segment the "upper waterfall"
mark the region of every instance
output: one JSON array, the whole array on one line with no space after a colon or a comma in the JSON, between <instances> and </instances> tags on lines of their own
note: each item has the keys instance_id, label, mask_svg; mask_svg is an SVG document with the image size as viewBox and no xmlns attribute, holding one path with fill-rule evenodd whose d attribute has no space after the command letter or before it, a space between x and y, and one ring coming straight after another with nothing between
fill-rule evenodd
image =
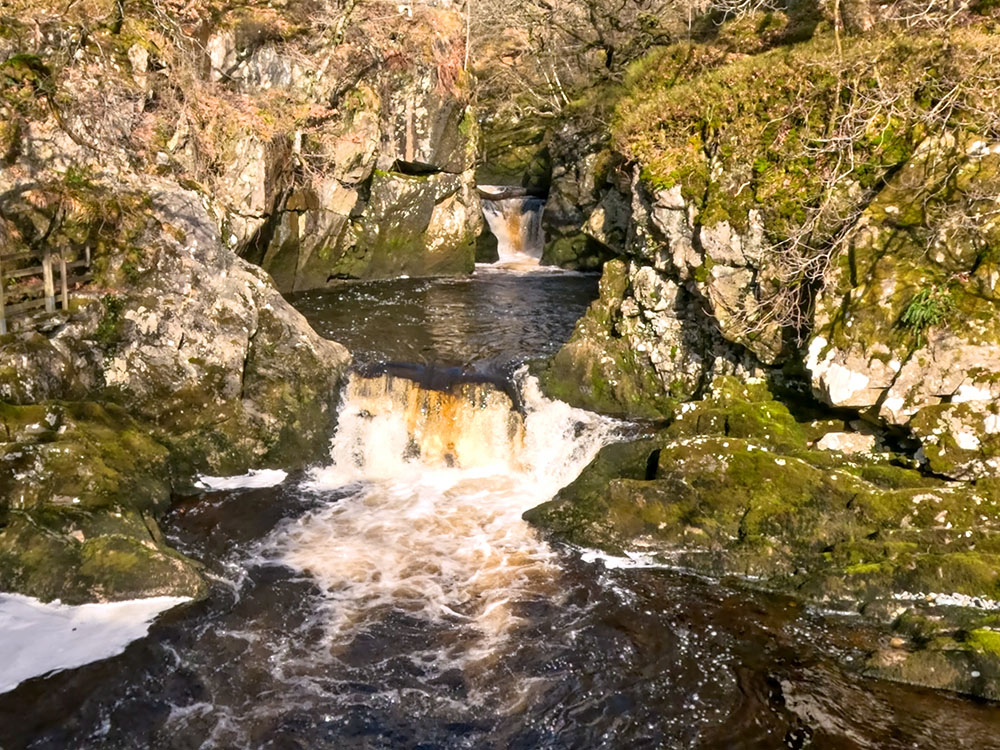
<instances>
[{"instance_id":1,"label":"upper waterfall","mask_svg":"<svg viewBox=\"0 0 1000 750\"><path fill-rule=\"evenodd\" d=\"M524 191L514 189L514 195L508 186L479 186L484 215L491 232L497 237L499 258L497 265L522 269L538 266L544 249L545 239L542 224L542 215L545 204L544 199Z\"/></svg>"}]
</instances>

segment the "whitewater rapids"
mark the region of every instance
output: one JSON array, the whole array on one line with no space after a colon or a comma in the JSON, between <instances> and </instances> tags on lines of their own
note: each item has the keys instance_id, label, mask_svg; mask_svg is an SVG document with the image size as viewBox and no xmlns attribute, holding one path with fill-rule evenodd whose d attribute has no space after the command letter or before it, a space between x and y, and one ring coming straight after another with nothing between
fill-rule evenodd
<instances>
[{"instance_id":1,"label":"whitewater rapids","mask_svg":"<svg viewBox=\"0 0 1000 750\"><path fill-rule=\"evenodd\" d=\"M280 528L270 542L282 563L311 576L323 590L324 619L332 646L345 645L390 612L402 612L430 623L463 621L479 634L474 644L465 643L451 656L466 664L488 658L518 623L515 602L558 595L559 566L554 552L521 517L524 511L551 498L561 487L574 479L616 432L615 422L543 397L534 378L522 372L515 378L524 405L518 410L505 392L486 383L462 383L446 391L424 389L412 381L387 374L372 378L353 375L344 393L330 465L314 471L305 487L315 493L337 492L338 499ZM345 484L353 490L342 498Z\"/></svg>"}]
</instances>

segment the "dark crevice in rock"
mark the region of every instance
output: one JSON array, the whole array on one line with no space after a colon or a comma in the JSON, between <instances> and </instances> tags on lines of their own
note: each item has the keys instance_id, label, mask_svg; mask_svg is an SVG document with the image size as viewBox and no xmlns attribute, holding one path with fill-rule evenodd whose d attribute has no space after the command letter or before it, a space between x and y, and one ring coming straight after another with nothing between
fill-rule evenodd
<instances>
[{"instance_id":1,"label":"dark crevice in rock","mask_svg":"<svg viewBox=\"0 0 1000 750\"><path fill-rule=\"evenodd\" d=\"M239 256L256 265L262 265L268 250L273 240L279 224L284 213L283 207L290 191L282 189L275 198L272 210L267 214L263 223L237 252Z\"/></svg>"},{"instance_id":2,"label":"dark crevice in rock","mask_svg":"<svg viewBox=\"0 0 1000 750\"><path fill-rule=\"evenodd\" d=\"M408 176L425 176L446 173L453 174L435 165L423 162L415 161L406 161L398 159L393 162L389 172L396 173Z\"/></svg>"},{"instance_id":3,"label":"dark crevice in rock","mask_svg":"<svg viewBox=\"0 0 1000 750\"><path fill-rule=\"evenodd\" d=\"M646 462L645 477L645 481L651 481L657 479L658 469L658 465L661 452L661 449L658 448L650 452Z\"/></svg>"}]
</instances>

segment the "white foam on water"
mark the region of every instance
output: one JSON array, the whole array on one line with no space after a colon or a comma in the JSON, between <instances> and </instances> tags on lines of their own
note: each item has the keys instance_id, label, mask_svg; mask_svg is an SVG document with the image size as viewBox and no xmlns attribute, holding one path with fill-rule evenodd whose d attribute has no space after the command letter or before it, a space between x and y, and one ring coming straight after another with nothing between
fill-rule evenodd
<instances>
[{"instance_id":1,"label":"white foam on water","mask_svg":"<svg viewBox=\"0 0 1000 750\"><path fill-rule=\"evenodd\" d=\"M191 599L178 597L158 597L127 601L69 606L58 602L44 603L37 599L16 594L0 594L0 693L8 692L25 680L58 671L75 668L122 653L128 644L146 635L150 625L157 615Z\"/></svg>"},{"instance_id":2,"label":"white foam on water","mask_svg":"<svg viewBox=\"0 0 1000 750\"><path fill-rule=\"evenodd\" d=\"M244 475L225 477L219 477L203 475L199 476L194 486L200 489L216 491L257 488L267 488L276 486L284 482L288 476L287 472L280 470L264 469L262 470L251 470Z\"/></svg>"},{"instance_id":3,"label":"white foam on water","mask_svg":"<svg viewBox=\"0 0 1000 750\"><path fill-rule=\"evenodd\" d=\"M281 562L311 575L325 592L327 626L333 643L346 643L394 609L433 623L466 623L476 635L473 645L465 641L452 658L463 663L489 656L518 621L512 604L533 598L559 596L558 567L554 552L521 517L523 512L551 498L562 486L572 481L615 432L618 423L543 397L535 379L520 373L518 379L524 404L523 418L503 392L487 385L466 384L451 394L425 391L408 380L353 377L345 393L329 466L314 471L306 487L321 494L352 485L354 491L279 529L269 544Z\"/></svg>"}]
</instances>

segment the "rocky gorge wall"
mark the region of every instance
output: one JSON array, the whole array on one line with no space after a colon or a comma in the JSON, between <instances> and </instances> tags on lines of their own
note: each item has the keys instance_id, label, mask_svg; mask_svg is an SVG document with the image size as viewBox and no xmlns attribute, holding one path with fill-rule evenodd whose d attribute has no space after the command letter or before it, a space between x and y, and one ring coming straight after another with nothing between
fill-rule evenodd
<instances>
[{"instance_id":1,"label":"rocky gorge wall","mask_svg":"<svg viewBox=\"0 0 1000 750\"><path fill-rule=\"evenodd\" d=\"M370 278L467 273L473 269L475 242L483 227L473 172L478 146L478 126L470 103L470 82L461 67L462 18L451 10L421 7L415 17L390 19L402 40L378 52L382 59L357 61L350 45L310 35L299 43L294 36L261 42L246 30L256 22L236 12L208 35L204 45L209 81L257 101L262 110L273 115L275 95L286 97L302 111L299 117L231 136L213 196L225 209L226 244L270 273L282 292L322 287L335 278ZM182 171L192 171L199 154L186 132L191 126L181 118L168 144L167 160Z\"/></svg>"},{"instance_id":2,"label":"rocky gorge wall","mask_svg":"<svg viewBox=\"0 0 1000 750\"><path fill-rule=\"evenodd\" d=\"M996 554L997 405L996 178L995 60L999 50L988 19L978 16L948 30L911 34L889 25L840 39L821 21L814 36L781 41L795 19L776 14L732 20L708 39L665 47L633 65L618 92L609 136L596 140L575 163L559 163L591 129L585 107L552 133L553 248L597 243L616 256L604 265L599 297L541 376L548 392L571 403L607 413L655 420L648 441L608 448L576 482L528 517L561 539L619 554L636 554L714 576L733 576L835 608L863 612L895 627L894 647L872 645L870 673L996 698L995 609L1000 598L1000 559Z\"/></svg>"}]
</instances>

